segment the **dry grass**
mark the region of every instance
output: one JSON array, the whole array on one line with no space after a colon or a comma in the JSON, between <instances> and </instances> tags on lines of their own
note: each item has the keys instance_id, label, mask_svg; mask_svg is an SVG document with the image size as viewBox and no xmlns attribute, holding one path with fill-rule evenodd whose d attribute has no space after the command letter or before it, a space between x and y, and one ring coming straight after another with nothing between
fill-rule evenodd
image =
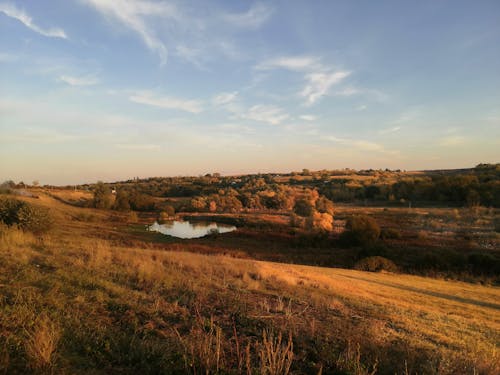
<instances>
[{"instance_id":1,"label":"dry grass","mask_svg":"<svg viewBox=\"0 0 500 375\"><path fill-rule=\"evenodd\" d=\"M286 344L282 342L282 333L275 334L271 331L264 330L262 336L262 342L258 351L260 360L260 374L267 375L286 375L290 373L290 370L294 356L293 351L293 342L291 333Z\"/></svg>"},{"instance_id":2,"label":"dry grass","mask_svg":"<svg viewBox=\"0 0 500 375\"><path fill-rule=\"evenodd\" d=\"M25 350L30 363L30 367L34 369L46 369L50 368L53 362L60 336L60 328L56 323L50 320L49 316L41 315L31 330L27 332L27 339L25 343Z\"/></svg>"},{"instance_id":3,"label":"dry grass","mask_svg":"<svg viewBox=\"0 0 500 375\"><path fill-rule=\"evenodd\" d=\"M341 371L357 374L369 374L377 370L383 373L496 374L500 372L498 345L500 341L500 288L405 275L378 274L349 270L302 266L233 258L220 255L210 256L179 251L169 252L142 244L142 248L124 246L115 241L95 236L99 224L105 233L112 233L114 226L105 220L105 213L95 212L100 221L93 223L66 221L68 215L77 214L79 209L48 200L59 216L59 227L48 237L39 239L13 228L0 228L0 349L0 373L22 373L35 369L53 369L57 372L74 373L84 367L90 372L101 368L110 373L120 369L125 373L156 373L172 369L180 373L311 373ZM56 322L64 322L64 331L72 334L61 336L62 328ZM15 347L22 347L29 361L24 363L24 354Z\"/></svg>"},{"instance_id":4,"label":"dry grass","mask_svg":"<svg viewBox=\"0 0 500 375\"><path fill-rule=\"evenodd\" d=\"M222 329L215 324L212 316L207 324L199 314L189 334L183 337L176 329L175 331L184 351L185 370L196 374L217 374L223 365L224 352L222 346Z\"/></svg>"},{"instance_id":5,"label":"dry grass","mask_svg":"<svg viewBox=\"0 0 500 375\"><path fill-rule=\"evenodd\" d=\"M350 340L348 340L346 349L340 354L338 358L336 363L339 370L347 372L354 375L375 375L377 372L377 360L373 365L369 367L364 365L361 360L360 346L358 342L354 349Z\"/></svg>"}]
</instances>

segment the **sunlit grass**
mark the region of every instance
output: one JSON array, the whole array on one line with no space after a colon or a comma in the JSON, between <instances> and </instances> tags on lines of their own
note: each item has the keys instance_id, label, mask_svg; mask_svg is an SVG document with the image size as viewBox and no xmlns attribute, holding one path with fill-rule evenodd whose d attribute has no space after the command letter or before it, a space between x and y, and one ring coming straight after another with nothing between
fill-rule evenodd
<instances>
[{"instance_id":1,"label":"sunlit grass","mask_svg":"<svg viewBox=\"0 0 500 375\"><path fill-rule=\"evenodd\" d=\"M317 373L335 370L367 375L374 371L397 373L473 373L496 374L499 369L498 347L500 327L499 306L500 292L499 288L422 277L292 265L178 251L165 251L142 244L142 248L124 246L112 239L96 238L95 223L65 221L80 209L71 207L66 213L60 203L49 202L59 213L58 226L52 233L39 238L15 228L2 227L0 231L0 327L0 359L0 366L8 369L7 373L22 373L37 368L69 373L102 369L123 368L129 372L154 373L170 367L174 373L232 373ZM113 230L113 224L102 220L100 224L104 232Z\"/></svg>"}]
</instances>

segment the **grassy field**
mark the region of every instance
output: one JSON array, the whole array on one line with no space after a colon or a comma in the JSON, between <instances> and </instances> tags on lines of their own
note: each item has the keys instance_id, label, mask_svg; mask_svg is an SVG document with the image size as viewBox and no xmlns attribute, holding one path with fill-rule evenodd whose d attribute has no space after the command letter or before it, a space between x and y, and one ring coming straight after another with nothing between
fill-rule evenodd
<instances>
[{"instance_id":1,"label":"grassy field","mask_svg":"<svg viewBox=\"0 0 500 375\"><path fill-rule=\"evenodd\" d=\"M0 227L0 373L146 373L325 374L498 374L500 370L498 348L500 341L500 291L498 287L414 276L287 264L251 259L257 254L272 254L277 248L252 250L251 235L257 230L243 228L232 234L193 241L176 241L140 230L151 218L144 216L137 220L128 214L70 206L40 192L38 199L21 198L34 204L49 207L56 224L50 233L39 236L4 226ZM391 211L380 211L390 218Z\"/></svg>"}]
</instances>

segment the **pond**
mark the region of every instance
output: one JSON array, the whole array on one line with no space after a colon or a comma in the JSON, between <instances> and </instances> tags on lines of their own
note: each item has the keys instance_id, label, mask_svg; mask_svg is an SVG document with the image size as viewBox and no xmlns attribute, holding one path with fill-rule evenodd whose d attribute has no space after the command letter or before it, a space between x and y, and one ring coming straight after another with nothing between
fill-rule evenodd
<instances>
[{"instance_id":1,"label":"pond","mask_svg":"<svg viewBox=\"0 0 500 375\"><path fill-rule=\"evenodd\" d=\"M213 222L209 223L205 222L198 222L180 221L174 220L176 221L169 221L163 224L156 222L149 226L148 225L148 230L179 238L185 239L200 238L212 233L227 233L236 230L235 226L217 223Z\"/></svg>"}]
</instances>

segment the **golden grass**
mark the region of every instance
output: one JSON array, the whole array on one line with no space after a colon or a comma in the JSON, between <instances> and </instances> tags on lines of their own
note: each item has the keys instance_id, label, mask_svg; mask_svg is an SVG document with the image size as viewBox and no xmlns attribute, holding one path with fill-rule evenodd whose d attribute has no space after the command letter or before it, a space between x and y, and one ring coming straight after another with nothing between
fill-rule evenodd
<instances>
[{"instance_id":1,"label":"golden grass","mask_svg":"<svg viewBox=\"0 0 500 375\"><path fill-rule=\"evenodd\" d=\"M65 201L70 202L77 202L81 200L92 200L93 196L92 192L83 190L65 189L51 189L47 192Z\"/></svg>"},{"instance_id":2,"label":"golden grass","mask_svg":"<svg viewBox=\"0 0 500 375\"><path fill-rule=\"evenodd\" d=\"M28 331L27 335L27 339L25 343L25 348L30 364L33 369L48 369L52 364L60 337L60 327L46 316L40 316L31 331Z\"/></svg>"},{"instance_id":3,"label":"golden grass","mask_svg":"<svg viewBox=\"0 0 500 375\"><path fill-rule=\"evenodd\" d=\"M285 375L289 374L294 356L293 351L293 342L291 333L286 343L282 342L282 334L281 332L277 335L271 331L269 332L264 329L262 336L262 342L258 351L260 360L260 374L265 375Z\"/></svg>"},{"instance_id":4,"label":"golden grass","mask_svg":"<svg viewBox=\"0 0 500 375\"><path fill-rule=\"evenodd\" d=\"M100 221L93 223L67 221L68 217L84 209L65 206L49 198L41 197L42 201L56 211L60 226L52 234L41 239L14 228L0 227L0 291L7 297L0 301L0 326L7 327L0 334L0 344L16 339L19 327L30 327L24 345L30 368L52 368L69 343L61 338L62 328L43 311L62 316L74 315L74 334L92 337L97 334L80 332L81 324L99 324L106 328L131 324L136 335L143 333L164 339L166 351L175 341L181 350L185 370L191 373L215 373L237 368L240 373L287 373L300 364L299 354L310 349L303 343L330 337L337 339L339 347L334 358L317 364L315 374L324 366L357 374L370 374L383 363L400 362L393 367L408 372L432 373L417 366L421 353L432 353L437 362L428 364L440 374L465 373L495 374L500 372L498 345L500 341L500 288L413 276L294 265L234 258L220 255L211 256L184 252L122 246L94 235L100 226L106 231L113 231L113 224L106 221L107 213L94 210ZM12 366L12 352L0 350L0 368ZM405 347L407 357L384 358L384 351ZM229 313L239 315L248 326L236 326ZM37 313L42 317L34 324L28 324ZM153 350L147 345L145 352Z\"/></svg>"}]
</instances>

